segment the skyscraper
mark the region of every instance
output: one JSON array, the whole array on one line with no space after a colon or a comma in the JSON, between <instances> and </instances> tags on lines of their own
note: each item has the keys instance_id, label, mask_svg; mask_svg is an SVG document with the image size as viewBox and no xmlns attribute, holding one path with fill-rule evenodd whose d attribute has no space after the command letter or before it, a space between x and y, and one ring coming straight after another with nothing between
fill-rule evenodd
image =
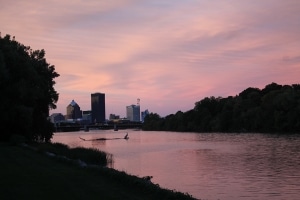
<instances>
[{"instance_id":1,"label":"skyscraper","mask_svg":"<svg viewBox=\"0 0 300 200\"><path fill-rule=\"evenodd\" d=\"M67 106L67 110L66 119L77 119L82 118L82 111L81 111L79 106L73 99L70 104Z\"/></svg>"},{"instance_id":2,"label":"skyscraper","mask_svg":"<svg viewBox=\"0 0 300 200\"><path fill-rule=\"evenodd\" d=\"M138 105L129 105L131 106L127 106L126 109L127 118L128 120L137 122L140 121L140 106Z\"/></svg>"},{"instance_id":3,"label":"skyscraper","mask_svg":"<svg viewBox=\"0 0 300 200\"><path fill-rule=\"evenodd\" d=\"M106 118L105 117L105 94L103 93L94 93L92 94L91 95L91 102L92 118L92 122L97 122L95 123L104 122Z\"/></svg>"}]
</instances>

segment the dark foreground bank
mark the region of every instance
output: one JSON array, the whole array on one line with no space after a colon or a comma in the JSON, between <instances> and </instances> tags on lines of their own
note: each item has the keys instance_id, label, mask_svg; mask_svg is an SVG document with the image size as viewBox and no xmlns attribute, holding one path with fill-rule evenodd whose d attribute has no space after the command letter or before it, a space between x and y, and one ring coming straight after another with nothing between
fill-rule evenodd
<instances>
[{"instance_id":1,"label":"dark foreground bank","mask_svg":"<svg viewBox=\"0 0 300 200\"><path fill-rule=\"evenodd\" d=\"M67 162L66 160L54 158L38 151L34 151L29 148L2 143L0 146L0 164L1 168L0 173L0 193L1 199L45 199L107 199L107 200L114 199L144 199L194 199L190 195L162 188L152 183L141 178L117 171L113 169L97 167L83 167L72 162Z\"/></svg>"}]
</instances>

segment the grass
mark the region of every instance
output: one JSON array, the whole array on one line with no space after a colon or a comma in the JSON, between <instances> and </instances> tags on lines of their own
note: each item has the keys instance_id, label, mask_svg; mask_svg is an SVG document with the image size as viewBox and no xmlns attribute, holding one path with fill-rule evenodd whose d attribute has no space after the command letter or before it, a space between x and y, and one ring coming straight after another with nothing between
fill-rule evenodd
<instances>
[{"instance_id":1,"label":"grass","mask_svg":"<svg viewBox=\"0 0 300 200\"><path fill-rule=\"evenodd\" d=\"M11 199L31 199L29 200L41 199L45 200L50 199L72 199L77 200L86 199L105 199L109 200L114 199L120 199L124 200L129 199L150 199L193 199L190 195L179 192L161 188L158 186L135 176L129 175L124 172L120 172L113 169L102 167L88 167L82 168L77 165L47 156L43 153L41 153L43 148L48 150L52 148L58 152L59 147L59 143L49 147L40 147L39 151L34 151L28 148L8 144L4 143L0 143L0 195L2 200ZM79 155L76 151L80 151L83 149L77 149L74 154Z\"/></svg>"},{"instance_id":2,"label":"grass","mask_svg":"<svg viewBox=\"0 0 300 200\"><path fill-rule=\"evenodd\" d=\"M34 145L40 153L41 152L48 152L52 153L56 155L64 156L71 159L76 160L80 160L86 163L104 166L107 166L113 162L112 157L112 155L105 152L100 151L94 148L82 148L84 147L69 148L67 145L59 143L35 143Z\"/></svg>"}]
</instances>

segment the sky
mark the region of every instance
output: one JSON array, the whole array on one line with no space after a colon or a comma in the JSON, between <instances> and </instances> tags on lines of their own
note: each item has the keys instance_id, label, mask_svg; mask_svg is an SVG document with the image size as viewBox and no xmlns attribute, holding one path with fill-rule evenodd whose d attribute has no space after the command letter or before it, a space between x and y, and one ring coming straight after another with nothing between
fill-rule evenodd
<instances>
[{"instance_id":1,"label":"sky","mask_svg":"<svg viewBox=\"0 0 300 200\"><path fill-rule=\"evenodd\" d=\"M106 99L106 118L110 113L126 117L126 106L137 104L137 99L140 99L141 111L148 110L163 117L180 111L184 112L193 109L196 102L210 96L221 97L235 96L248 87L262 88L273 82L283 85L300 84L300 0L110 0L12 0L8 1L0 0L0 31L2 37L8 34L15 37L17 41L36 50L45 49L47 62L54 66L60 77L56 78L55 90L60 94L56 109L49 112L66 114L66 108L72 100L76 101L82 110L91 110L91 94L96 92L105 93Z\"/></svg>"}]
</instances>

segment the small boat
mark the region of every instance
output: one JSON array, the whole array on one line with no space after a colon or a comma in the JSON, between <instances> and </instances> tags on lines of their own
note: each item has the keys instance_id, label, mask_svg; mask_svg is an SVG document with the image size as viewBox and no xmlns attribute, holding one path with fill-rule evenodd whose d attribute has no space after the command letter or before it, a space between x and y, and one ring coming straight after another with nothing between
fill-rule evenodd
<instances>
[{"instance_id":1,"label":"small boat","mask_svg":"<svg viewBox=\"0 0 300 200\"><path fill-rule=\"evenodd\" d=\"M118 128L116 124L114 124L114 131L118 131Z\"/></svg>"}]
</instances>

